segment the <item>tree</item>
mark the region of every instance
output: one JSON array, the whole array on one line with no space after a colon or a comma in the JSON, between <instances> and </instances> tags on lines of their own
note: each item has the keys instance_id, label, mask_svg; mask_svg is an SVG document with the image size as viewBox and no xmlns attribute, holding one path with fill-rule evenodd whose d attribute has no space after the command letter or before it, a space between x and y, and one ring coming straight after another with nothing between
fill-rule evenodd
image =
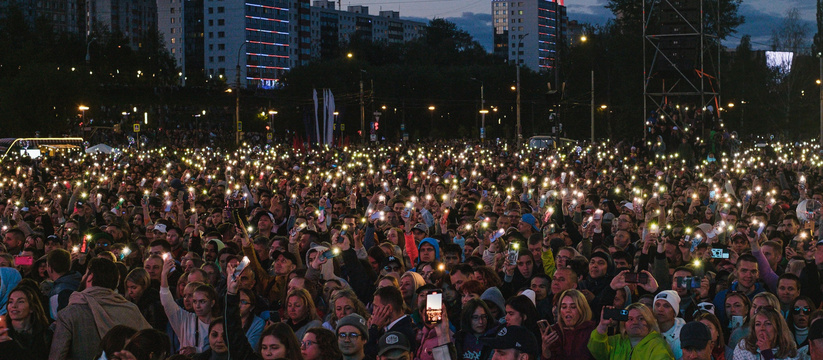
<instances>
[{"instance_id":1,"label":"tree","mask_svg":"<svg viewBox=\"0 0 823 360\"><path fill-rule=\"evenodd\" d=\"M720 27L717 35L721 40L726 38L730 34L736 33L736 28L746 20L743 16L738 14L742 0L702 0L705 17L705 28L710 34L719 21ZM618 19L617 24L622 27L622 31L640 32L643 26L644 21L643 16L643 2L635 0L608 0L606 7L612 11ZM645 0L647 14L650 9L654 9L658 10L667 5L662 4L667 3L671 0ZM651 28L646 30L652 32L659 30L656 28Z\"/></svg>"},{"instance_id":2,"label":"tree","mask_svg":"<svg viewBox=\"0 0 823 360\"><path fill-rule=\"evenodd\" d=\"M773 30L771 41L772 51L791 52L793 56L789 58L784 58L783 62L772 69L774 73L772 88L777 95L775 103L784 109L784 118L787 128L791 125L792 113L792 108L799 99L800 90L797 86L802 86L800 79L806 78L804 69L797 60L803 55L807 55L809 48L807 42L808 26L800 20L799 12L796 7L787 11L786 18L782 21L781 25Z\"/></svg>"}]
</instances>

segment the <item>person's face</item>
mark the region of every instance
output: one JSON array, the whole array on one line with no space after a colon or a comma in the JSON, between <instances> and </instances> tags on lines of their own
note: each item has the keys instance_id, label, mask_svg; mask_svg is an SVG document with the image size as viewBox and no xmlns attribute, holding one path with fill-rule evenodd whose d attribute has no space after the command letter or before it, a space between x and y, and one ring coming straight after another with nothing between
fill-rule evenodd
<instances>
[{"instance_id":1,"label":"person's face","mask_svg":"<svg viewBox=\"0 0 823 360\"><path fill-rule=\"evenodd\" d=\"M598 257L593 257L589 263L589 273L592 278L599 278L607 274L606 273L608 268L608 264L606 260L602 258Z\"/></svg>"},{"instance_id":2,"label":"person's face","mask_svg":"<svg viewBox=\"0 0 823 360\"><path fill-rule=\"evenodd\" d=\"M630 310L628 315L628 319L625 324L626 330L630 337L637 337L642 338L648 335L651 329L650 326L637 309Z\"/></svg>"},{"instance_id":3,"label":"person's face","mask_svg":"<svg viewBox=\"0 0 823 360\"><path fill-rule=\"evenodd\" d=\"M308 311L306 305L301 298L296 296L288 297L287 308L287 314L294 324L304 319L308 315L307 312Z\"/></svg>"},{"instance_id":4,"label":"person's face","mask_svg":"<svg viewBox=\"0 0 823 360\"><path fill-rule=\"evenodd\" d=\"M809 325L809 315L812 310L812 306L805 300L797 300L794 305L790 312L793 319L794 324L799 328L807 328Z\"/></svg>"},{"instance_id":5,"label":"person's face","mask_svg":"<svg viewBox=\"0 0 823 360\"><path fill-rule=\"evenodd\" d=\"M209 333L209 346L215 353L222 354L228 351L225 340L223 323L218 323L214 325Z\"/></svg>"},{"instance_id":6,"label":"person's face","mask_svg":"<svg viewBox=\"0 0 823 360\"><path fill-rule=\"evenodd\" d=\"M664 323L673 321L676 315L674 310L668 301L661 299L655 301L654 306L654 311L655 317L659 323Z\"/></svg>"},{"instance_id":7,"label":"person's face","mask_svg":"<svg viewBox=\"0 0 823 360\"><path fill-rule=\"evenodd\" d=\"M776 266L781 259L781 254L777 251L771 245L766 245L761 248L763 254L766 258L772 268L776 267Z\"/></svg>"},{"instance_id":8,"label":"person's face","mask_svg":"<svg viewBox=\"0 0 823 360\"><path fill-rule=\"evenodd\" d=\"M719 331L714 325L712 322L706 319L704 319L700 320L700 322L707 326L710 331L712 340L710 346L710 348L715 346L719 340Z\"/></svg>"},{"instance_id":9,"label":"person's face","mask_svg":"<svg viewBox=\"0 0 823 360\"><path fill-rule=\"evenodd\" d=\"M548 280L540 277L536 277L531 280L530 289L534 291L536 296L536 300L539 301L546 298L548 294L549 287L550 285Z\"/></svg>"},{"instance_id":10,"label":"person's face","mask_svg":"<svg viewBox=\"0 0 823 360\"><path fill-rule=\"evenodd\" d=\"M464 305L469 301L472 299L479 298L478 294L473 293L465 291L464 290L463 295L461 298L461 304Z\"/></svg>"},{"instance_id":11,"label":"person's face","mask_svg":"<svg viewBox=\"0 0 823 360\"><path fill-rule=\"evenodd\" d=\"M780 279L778 283L778 290L777 294L779 301L783 304L792 304L796 298L800 295L797 287L797 283L792 279Z\"/></svg>"},{"instance_id":12,"label":"person's face","mask_svg":"<svg viewBox=\"0 0 823 360\"><path fill-rule=\"evenodd\" d=\"M532 230L531 225L523 221L519 221L517 224L517 228L520 233L526 234L530 234Z\"/></svg>"},{"instance_id":13,"label":"person's face","mask_svg":"<svg viewBox=\"0 0 823 360\"><path fill-rule=\"evenodd\" d=\"M192 302L194 294L194 290L192 289L184 289L183 294L183 301L184 307L187 311L192 312L193 312L193 302Z\"/></svg>"},{"instance_id":14,"label":"person's face","mask_svg":"<svg viewBox=\"0 0 823 360\"><path fill-rule=\"evenodd\" d=\"M631 238L628 232L626 231L621 230L616 233L614 239L614 244L619 247L623 249L625 249L629 244L631 240Z\"/></svg>"},{"instance_id":15,"label":"person's face","mask_svg":"<svg viewBox=\"0 0 823 360\"><path fill-rule=\"evenodd\" d=\"M338 337L338 345L340 350L344 356L350 356L359 354L363 349L366 342L362 333L354 326L346 325L337 329ZM344 334L347 336L340 336Z\"/></svg>"},{"instance_id":16,"label":"person's face","mask_svg":"<svg viewBox=\"0 0 823 360\"><path fill-rule=\"evenodd\" d=\"M338 290L342 288L343 287L335 282L329 281L324 284L323 289L323 294L325 301L329 301L333 294L333 292Z\"/></svg>"},{"instance_id":17,"label":"person's face","mask_svg":"<svg viewBox=\"0 0 823 360\"><path fill-rule=\"evenodd\" d=\"M278 338L272 335L268 335L261 339L261 355L264 360L273 360L285 358L287 352L285 347Z\"/></svg>"},{"instance_id":18,"label":"person's face","mask_svg":"<svg viewBox=\"0 0 823 360\"><path fill-rule=\"evenodd\" d=\"M158 259L153 258L149 258L145 261L144 266L145 270L149 273L151 279L156 280L160 280L160 277L162 269L162 261Z\"/></svg>"},{"instance_id":19,"label":"person's face","mask_svg":"<svg viewBox=\"0 0 823 360\"><path fill-rule=\"evenodd\" d=\"M126 296L129 300L135 301L139 299L145 289L144 287L134 283L130 281L126 281Z\"/></svg>"},{"instance_id":20,"label":"person's face","mask_svg":"<svg viewBox=\"0 0 823 360\"><path fill-rule=\"evenodd\" d=\"M10 319L14 321L19 321L27 319L31 314L31 306L28 300L25 295L22 291L14 291L8 296L7 308L7 312ZM10 323L7 323L7 327L11 325Z\"/></svg>"},{"instance_id":21,"label":"person's face","mask_svg":"<svg viewBox=\"0 0 823 360\"><path fill-rule=\"evenodd\" d=\"M219 256L219 263L222 270L223 268L223 272L225 273L229 259L234 255L228 254L227 253Z\"/></svg>"},{"instance_id":22,"label":"person's face","mask_svg":"<svg viewBox=\"0 0 823 360\"><path fill-rule=\"evenodd\" d=\"M213 262L218 259L217 258L218 249L217 251L217 245L213 243L207 243L204 250L204 260L207 262Z\"/></svg>"},{"instance_id":23,"label":"person's face","mask_svg":"<svg viewBox=\"0 0 823 360\"><path fill-rule=\"evenodd\" d=\"M745 304L742 299L738 296L732 296L727 299L725 305L725 309L728 316L746 316L748 311Z\"/></svg>"},{"instance_id":24,"label":"person's face","mask_svg":"<svg viewBox=\"0 0 823 360\"><path fill-rule=\"evenodd\" d=\"M762 314L755 315L754 324L754 332L758 340L763 341L765 340L768 344L771 344L770 348L772 348L776 342L777 332L777 324L773 324L771 320L767 316Z\"/></svg>"},{"instance_id":25,"label":"person's face","mask_svg":"<svg viewBox=\"0 0 823 360\"><path fill-rule=\"evenodd\" d=\"M683 356L682 360L712 360L712 347L711 342L708 342L704 349L697 350L691 349L682 349Z\"/></svg>"},{"instance_id":26,"label":"person's face","mask_svg":"<svg viewBox=\"0 0 823 360\"><path fill-rule=\"evenodd\" d=\"M295 266L291 260L280 254L274 263L274 270L275 274L280 276L285 275L289 273L293 270Z\"/></svg>"},{"instance_id":27,"label":"person's face","mask_svg":"<svg viewBox=\"0 0 823 360\"><path fill-rule=\"evenodd\" d=\"M472 315L471 320L471 329L474 334L482 334L486 331L488 323L488 315L482 307L478 306Z\"/></svg>"},{"instance_id":28,"label":"person's face","mask_svg":"<svg viewBox=\"0 0 823 360\"><path fill-rule=\"evenodd\" d=\"M317 342L316 336L314 333L306 332L302 339L301 346L301 352L304 360L315 360L320 359L322 354L322 350Z\"/></svg>"},{"instance_id":29,"label":"person's face","mask_svg":"<svg viewBox=\"0 0 823 360\"><path fill-rule=\"evenodd\" d=\"M157 245L155 246L150 247L149 251L149 255L153 255L162 256L164 252L162 246Z\"/></svg>"},{"instance_id":30,"label":"person's face","mask_svg":"<svg viewBox=\"0 0 823 360\"><path fill-rule=\"evenodd\" d=\"M252 310L251 300L248 295L244 292L240 292L240 314L241 318L245 318Z\"/></svg>"},{"instance_id":31,"label":"person's face","mask_svg":"<svg viewBox=\"0 0 823 360\"><path fill-rule=\"evenodd\" d=\"M171 244L172 248L176 248L180 243L181 239L180 235L176 229L172 229L174 230L169 230L166 234L166 240Z\"/></svg>"},{"instance_id":32,"label":"person's face","mask_svg":"<svg viewBox=\"0 0 823 360\"><path fill-rule=\"evenodd\" d=\"M398 234L396 230L389 230L387 234L387 240L391 243L395 245L399 244L398 243Z\"/></svg>"},{"instance_id":33,"label":"person's face","mask_svg":"<svg viewBox=\"0 0 823 360\"><path fill-rule=\"evenodd\" d=\"M524 277L529 278L532 274L534 263L532 259L527 255L523 255L518 258L516 265L519 271Z\"/></svg>"},{"instance_id":34,"label":"person's face","mask_svg":"<svg viewBox=\"0 0 823 360\"><path fill-rule=\"evenodd\" d=\"M355 308L354 304L351 299L345 297L341 297L335 302L334 307L335 315L338 319L342 319L342 318L355 312Z\"/></svg>"},{"instance_id":35,"label":"person's face","mask_svg":"<svg viewBox=\"0 0 823 360\"><path fill-rule=\"evenodd\" d=\"M435 260L435 249L431 244L425 243L420 246L419 251L419 256L420 262L431 262Z\"/></svg>"},{"instance_id":36,"label":"person's face","mask_svg":"<svg viewBox=\"0 0 823 360\"><path fill-rule=\"evenodd\" d=\"M736 269L739 284L743 285L746 288L750 288L754 286L758 278L758 266L756 262L744 261L739 261Z\"/></svg>"},{"instance_id":37,"label":"person's face","mask_svg":"<svg viewBox=\"0 0 823 360\"><path fill-rule=\"evenodd\" d=\"M783 231L786 235L793 236L797 235L798 229L799 231L799 226L793 221L790 219L786 219L784 220L783 221Z\"/></svg>"},{"instance_id":38,"label":"person's face","mask_svg":"<svg viewBox=\"0 0 823 360\"><path fill-rule=\"evenodd\" d=\"M271 231L272 227L273 227L273 223L270 217L266 215L264 215L259 218L257 225L260 230L261 228L261 233L263 236L267 236L266 235L263 231L263 230L267 231Z\"/></svg>"},{"instance_id":39,"label":"person's face","mask_svg":"<svg viewBox=\"0 0 823 360\"><path fill-rule=\"evenodd\" d=\"M450 279L452 284L455 288L456 290L460 291L462 288L463 284L472 278L469 275L465 274L461 271L456 271L450 275Z\"/></svg>"},{"instance_id":40,"label":"person's face","mask_svg":"<svg viewBox=\"0 0 823 360\"><path fill-rule=\"evenodd\" d=\"M514 349L495 349L491 360L517 360L528 359L528 355L524 353L518 353L518 351Z\"/></svg>"},{"instance_id":41,"label":"person's face","mask_svg":"<svg viewBox=\"0 0 823 360\"><path fill-rule=\"evenodd\" d=\"M212 224L215 226L216 226L222 223L222 219L223 217L221 212L216 212L211 215Z\"/></svg>"},{"instance_id":42,"label":"person's face","mask_svg":"<svg viewBox=\"0 0 823 360\"><path fill-rule=\"evenodd\" d=\"M399 285L400 283L400 290L404 298L404 299L408 299L414 295L414 284L411 276L405 276L400 279Z\"/></svg>"},{"instance_id":43,"label":"person's face","mask_svg":"<svg viewBox=\"0 0 823 360\"><path fill-rule=\"evenodd\" d=\"M685 287L680 286L681 284L677 281L674 280L678 277L688 277L692 274L687 271L679 270L674 272L672 279L672 290L676 291L678 295L682 298L684 298L689 295L689 289Z\"/></svg>"},{"instance_id":44,"label":"person's face","mask_svg":"<svg viewBox=\"0 0 823 360\"><path fill-rule=\"evenodd\" d=\"M20 248L23 244L23 241L19 240L15 235L14 233L9 232L5 234L4 238L4 242L8 250L9 249L16 249Z\"/></svg>"},{"instance_id":45,"label":"person's face","mask_svg":"<svg viewBox=\"0 0 823 360\"><path fill-rule=\"evenodd\" d=\"M444 254L443 259L444 259L444 263L447 269L451 269L455 266L460 263L461 257L460 253L446 253L448 254Z\"/></svg>"},{"instance_id":46,"label":"person's face","mask_svg":"<svg viewBox=\"0 0 823 360\"><path fill-rule=\"evenodd\" d=\"M565 249L561 249L563 250L559 250L556 259L557 268L564 268L568 266L568 261L572 258L573 254L569 250Z\"/></svg>"},{"instance_id":47,"label":"person's face","mask_svg":"<svg viewBox=\"0 0 823 360\"><path fill-rule=\"evenodd\" d=\"M192 299L192 306L195 314L199 317L204 317L208 316L211 312L214 305L214 300L210 300L204 292L194 292Z\"/></svg>"},{"instance_id":48,"label":"person's face","mask_svg":"<svg viewBox=\"0 0 823 360\"><path fill-rule=\"evenodd\" d=\"M568 271L558 269L555 273L551 284L552 294L558 294L564 291L575 287L572 278L573 274Z\"/></svg>"},{"instance_id":49,"label":"person's face","mask_svg":"<svg viewBox=\"0 0 823 360\"><path fill-rule=\"evenodd\" d=\"M580 309L577 308L577 306L572 297L566 296L561 299L559 312L560 318L560 322L566 327L573 327L580 321L581 317Z\"/></svg>"},{"instance_id":50,"label":"person's face","mask_svg":"<svg viewBox=\"0 0 823 360\"><path fill-rule=\"evenodd\" d=\"M505 318L507 326L523 326L526 320L524 315L514 309L510 306L506 304L506 313Z\"/></svg>"}]
</instances>

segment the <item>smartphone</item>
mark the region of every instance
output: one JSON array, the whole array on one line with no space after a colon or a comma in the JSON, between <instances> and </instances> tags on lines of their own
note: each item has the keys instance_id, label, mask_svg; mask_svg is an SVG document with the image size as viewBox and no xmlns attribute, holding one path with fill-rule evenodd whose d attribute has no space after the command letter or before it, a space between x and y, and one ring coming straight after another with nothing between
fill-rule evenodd
<instances>
[{"instance_id":1,"label":"smartphone","mask_svg":"<svg viewBox=\"0 0 823 360\"><path fill-rule=\"evenodd\" d=\"M720 248L712 248L711 251L711 257L714 259L729 259L730 255L730 253L728 249Z\"/></svg>"},{"instance_id":2,"label":"smartphone","mask_svg":"<svg viewBox=\"0 0 823 360\"><path fill-rule=\"evenodd\" d=\"M88 239L91 237L89 236L85 236L83 239L79 250L81 254L87 254L88 252Z\"/></svg>"},{"instance_id":3,"label":"smartphone","mask_svg":"<svg viewBox=\"0 0 823 360\"><path fill-rule=\"evenodd\" d=\"M333 248L323 252L322 256L327 259L332 259L332 258L337 256L340 254L340 250L337 248Z\"/></svg>"},{"instance_id":4,"label":"smartphone","mask_svg":"<svg viewBox=\"0 0 823 360\"><path fill-rule=\"evenodd\" d=\"M548 333L551 333L551 328L548 321L544 319L542 319L538 321L537 324L539 326L541 333L546 333L548 328Z\"/></svg>"},{"instance_id":5,"label":"smartphone","mask_svg":"<svg viewBox=\"0 0 823 360\"><path fill-rule=\"evenodd\" d=\"M29 255L15 255L14 257L14 261L16 265L21 266L31 266L33 263L33 256Z\"/></svg>"},{"instance_id":6,"label":"smartphone","mask_svg":"<svg viewBox=\"0 0 823 360\"><path fill-rule=\"evenodd\" d=\"M426 322L430 324L439 324L442 320L442 293L435 292L427 295L426 309L425 314L426 318Z\"/></svg>"},{"instance_id":7,"label":"smartphone","mask_svg":"<svg viewBox=\"0 0 823 360\"><path fill-rule=\"evenodd\" d=\"M519 243L515 242L511 242L508 247L507 260L510 265L516 265L517 263L519 248Z\"/></svg>"},{"instance_id":8,"label":"smartphone","mask_svg":"<svg viewBox=\"0 0 823 360\"><path fill-rule=\"evenodd\" d=\"M648 274L643 272L637 273L630 272L625 274L624 275L624 279L626 283L635 283L644 284L648 283L649 279Z\"/></svg>"},{"instance_id":9,"label":"smartphone","mask_svg":"<svg viewBox=\"0 0 823 360\"><path fill-rule=\"evenodd\" d=\"M605 308L603 310L603 319L612 319L618 321L628 321L628 310L623 309Z\"/></svg>"},{"instance_id":10,"label":"smartphone","mask_svg":"<svg viewBox=\"0 0 823 360\"><path fill-rule=\"evenodd\" d=\"M240 275L250 262L249 258L245 255L240 263L239 263L232 276L234 280L235 279Z\"/></svg>"},{"instance_id":11,"label":"smartphone","mask_svg":"<svg viewBox=\"0 0 823 360\"><path fill-rule=\"evenodd\" d=\"M492 236L490 241L493 242L505 234L505 230L504 229L500 229L494 232Z\"/></svg>"},{"instance_id":12,"label":"smartphone","mask_svg":"<svg viewBox=\"0 0 823 360\"><path fill-rule=\"evenodd\" d=\"M370 217L371 220L375 220L379 219L382 215L380 215L384 212L380 211L379 211L372 213L372 215Z\"/></svg>"}]
</instances>

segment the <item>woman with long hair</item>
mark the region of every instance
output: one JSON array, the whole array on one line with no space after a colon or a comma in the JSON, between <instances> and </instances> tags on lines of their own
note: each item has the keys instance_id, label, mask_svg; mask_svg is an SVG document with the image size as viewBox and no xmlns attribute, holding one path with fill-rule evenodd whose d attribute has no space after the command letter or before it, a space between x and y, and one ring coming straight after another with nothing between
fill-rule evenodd
<instances>
[{"instance_id":1,"label":"woman with long hair","mask_svg":"<svg viewBox=\"0 0 823 360\"><path fill-rule=\"evenodd\" d=\"M561 293L558 304L558 322L554 325L542 332L542 350L544 359L559 358L565 356L570 356L575 359L594 359L587 346L592 332L597 324L591 320L592 311L584 295L576 289L570 289Z\"/></svg>"},{"instance_id":2,"label":"woman with long hair","mask_svg":"<svg viewBox=\"0 0 823 360\"><path fill-rule=\"evenodd\" d=\"M604 307L599 324L591 334L588 344L588 348L595 359L604 359L619 360L638 359L673 360L674 356L668 344L661 334L656 320L651 310L646 305L639 303L634 303L625 308L628 312L626 321L621 321L619 334L608 336L608 330L610 326L615 325L618 321L604 316L612 309L611 305Z\"/></svg>"},{"instance_id":3,"label":"woman with long hair","mask_svg":"<svg viewBox=\"0 0 823 360\"><path fill-rule=\"evenodd\" d=\"M364 304L359 299L352 289L342 289L335 292L330 299L330 313L328 319L328 321L324 322L323 327L331 331L335 331L338 320L350 314L355 313L367 319L369 315Z\"/></svg>"},{"instance_id":4,"label":"woman with long hair","mask_svg":"<svg viewBox=\"0 0 823 360\"><path fill-rule=\"evenodd\" d=\"M745 332L748 327L749 316L752 306L751 301L745 293L737 291L732 291L727 293L725 301L725 309L727 321L726 325L723 329L724 333L724 337L728 339L728 344L733 350L739 340L745 337ZM732 354L728 353L727 357Z\"/></svg>"},{"instance_id":5,"label":"woman with long hair","mask_svg":"<svg viewBox=\"0 0 823 360\"><path fill-rule=\"evenodd\" d=\"M49 352L53 332L49 328L49 323L39 297L38 290L26 285L16 286L10 293L6 306L7 314L0 316L7 330L0 329L0 354L3 359L48 359Z\"/></svg>"},{"instance_id":6,"label":"woman with long hair","mask_svg":"<svg viewBox=\"0 0 823 360\"><path fill-rule=\"evenodd\" d=\"M342 358L342 354L338 346L337 337L332 331L322 328L313 328L307 330L301 342L301 353L304 360L337 360Z\"/></svg>"},{"instance_id":7,"label":"woman with long hair","mask_svg":"<svg viewBox=\"0 0 823 360\"><path fill-rule=\"evenodd\" d=\"M229 349L226 332L225 331L225 325L222 317L216 317L218 318L213 318L209 325L208 332L208 340L209 348L201 353L198 353L192 356L193 360L229 360Z\"/></svg>"},{"instance_id":8,"label":"woman with long hair","mask_svg":"<svg viewBox=\"0 0 823 360\"><path fill-rule=\"evenodd\" d=\"M497 322L491 317L491 313L486 303L478 298L474 298L469 300L464 304L460 320L461 330L454 334L454 341L458 360L484 360L489 359L492 354L492 349L480 341L480 337L494 335L498 330L499 326Z\"/></svg>"},{"instance_id":9,"label":"woman with long hair","mask_svg":"<svg viewBox=\"0 0 823 360\"><path fill-rule=\"evenodd\" d=\"M814 302L809 298L805 296L801 296L796 298L789 310L789 315L787 319L787 323L790 330L796 343L798 348L800 348L808 344L809 329L811 322L810 316L814 308Z\"/></svg>"},{"instance_id":10,"label":"woman with long hair","mask_svg":"<svg viewBox=\"0 0 823 360\"><path fill-rule=\"evenodd\" d=\"M758 309L750 322L750 332L744 339L740 341L734 351L733 359L737 360L760 359L797 359L797 346L790 331L786 322L779 311L768 307L763 307Z\"/></svg>"},{"instance_id":11,"label":"woman with long hair","mask_svg":"<svg viewBox=\"0 0 823 360\"><path fill-rule=\"evenodd\" d=\"M137 306L146 320L151 324L154 329L165 331L167 326L168 320L163 307L161 303L158 289L151 287L151 281L148 272L142 268L136 268L127 274L125 281L125 297Z\"/></svg>"},{"instance_id":12,"label":"woman with long hair","mask_svg":"<svg viewBox=\"0 0 823 360\"><path fill-rule=\"evenodd\" d=\"M699 311L693 321L699 321L708 327L710 331L712 339L711 341L712 351L712 356L713 360L725 360L728 347L725 343L725 339L723 334L722 327L718 318L712 313L705 311Z\"/></svg>"},{"instance_id":13,"label":"woman with long hair","mask_svg":"<svg viewBox=\"0 0 823 360\"><path fill-rule=\"evenodd\" d=\"M518 295L507 300L505 304L505 314L506 326L522 326L529 330L534 334L536 338L539 338L540 332L537 323L538 316L536 308L533 302L526 295Z\"/></svg>"},{"instance_id":14,"label":"woman with long hair","mask_svg":"<svg viewBox=\"0 0 823 360\"><path fill-rule=\"evenodd\" d=\"M302 339L307 330L314 327L321 327L322 324L317 313L316 308L311 296L307 290L300 288L289 291L286 304L286 313L287 317L286 322L292 329L298 339Z\"/></svg>"},{"instance_id":15,"label":"woman with long hair","mask_svg":"<svg viewBox=\"0 0 823 360\"><path fill-rule=\"evenodd\" d=\"M257 299L254 293L248 289L239 289L239 300L240 316L243 330L252 348L257 348L263 330L265 326L265 321L261 318L255 315L256 301Z\"/></svg>"}]
</instances>

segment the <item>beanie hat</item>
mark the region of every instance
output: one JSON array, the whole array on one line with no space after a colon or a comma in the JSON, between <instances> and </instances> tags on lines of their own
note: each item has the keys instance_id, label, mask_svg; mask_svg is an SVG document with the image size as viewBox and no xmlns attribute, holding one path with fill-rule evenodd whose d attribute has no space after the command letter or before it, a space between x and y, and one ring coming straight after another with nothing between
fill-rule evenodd
<instances>
[{"instance_id":1,"label":"beanie hat","mask_svg":"<svg viewBox=\"0 0 823 360\"><path fill-rule=\"evenodd\" d=\"M663 300L667 301L671 305L674 310L676 317L679 313L679 308L681 300L679 296L676 291L670 290L665 290L657 294L654 299L654 304L655 308L658 300Z\"/></svg>"},{"instance_id":2,"label":"beanie hat","mask_svg":"<svg viewBox=\"0 0 823 360\"><path fill-rule=\"evenodd\" d=\"M336 328L336 333L339 333L341 327L346 326L353 326L358 329L365 340L368 341L369 334L366 320L358 314L354 313L346 316L339 320L338 320Z\"/></svg>"}]
</instances>

